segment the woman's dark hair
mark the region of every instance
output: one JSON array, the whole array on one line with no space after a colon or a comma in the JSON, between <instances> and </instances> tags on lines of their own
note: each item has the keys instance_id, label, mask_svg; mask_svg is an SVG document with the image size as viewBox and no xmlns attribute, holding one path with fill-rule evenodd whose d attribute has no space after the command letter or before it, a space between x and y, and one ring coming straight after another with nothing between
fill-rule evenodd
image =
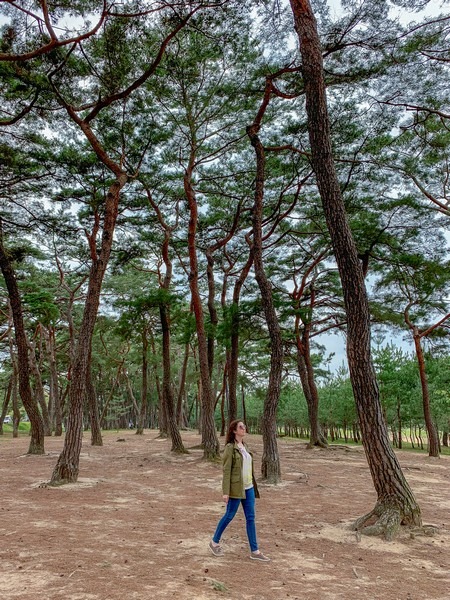
<instances>
[{"instance_id":1,"label":"woman's dark hair","mask_svg":"<svg viewBox=\"0 0 450 600\"><path fill-rule=\"evenodd\" d=\"M226 444L230 443L234 443L235 439L235 431L239 422L244 422L239 419L240 420L234 420L230 422L226 437Z\"/></svg>"}]
</instances>

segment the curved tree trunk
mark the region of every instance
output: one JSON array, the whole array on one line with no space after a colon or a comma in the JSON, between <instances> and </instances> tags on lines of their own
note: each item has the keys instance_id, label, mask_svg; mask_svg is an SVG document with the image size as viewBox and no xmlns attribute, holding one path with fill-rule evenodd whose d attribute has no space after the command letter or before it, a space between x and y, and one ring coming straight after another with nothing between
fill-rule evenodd
<instances>
[{"instance_id":1,"label":"curved tree trunk","mask_svg":"<svg viewBox=\"0 0 450 600\"><path fill-rule=\"evenodd\" d=\"M13 438L18 438L19 432L19 428L21 416L19 408L18 395L18 370L17 361L14 357L13 369L12 382L12 396L11 400L13 413Z\"/></svg>"},{"instance_id":2,"label":"curved tree trunk","mask_svg":"<svg viewBox=\"0 0 450 600\"><path fill-rule=\"evenodd\" d=\"M237 386L239 355L239 332L240 324L239 305L241 289L247 277L253 263L253 250L250 248L249 256L245 265L241 272L239 277L235 283L233 294L232 304L230 308L231 314L231 335L230 358L228 374L229 396L228 421L231 422L237 418Z\"/></svg>"},{"instance_id":3,"label":"curved tree trunk","mask_svg":"<svg viewBox=\"0 0 450 600\"><path fill-rule=\"evenodd\" d=\"M401 411L401 403L399 398L397 396L397 427L398 445L398 449L402 449L403 445L402 434L403 425Z\"/></svg>"},{"instance_id":4,"label":"curved tree trunk","mask_svg":"<svg viewBox=\"0 0 450 600\"><path fill-rule=\"evenodd\" d=\"M69 395L69 410L64 448L52 473L51 484L76 481L78 476L83 424L83 400L86 389L86 379L93 333L97 315L103 278L109 261L118 211L120 192L128 180L128 176L121 166L126 162L124 154L117 163L108 155L93 131L91 124L104 107L115 101L114 97L109 98L109 103L102 105L101 101L94 105L84 119L80 115L72 106L66 102L54 85L58 100L66 110L72 120L83 133L100 161L115 177L106 197L100 252L97 254L96 238L100 227L100 219L97 213L93 232L89 239L92 263L89 276L88 292L74 359L72 377ZM185 26L198 9L194 9L178 22L162 42L155 58L140 78L129 87L126 96L152 76L163 57L168 44Z\"/></svg>"},{"instance_id":5,"label":"curved tree trunk","mask_svg":"<svg viewBox=\"0 0 450 600\"><path fill-rule=\"evenodd\" d=\"M189 425L186 421L186 417L184 414L183 404L183 400L184 396L186 383L187 369L189 358L190 341L185 343L185 349L182 367L181 371L180 378L177 401L176 414L176 419L178 427L183 427Z\"/></svg>"},{"instance_id":6,"label":"curved tree trunk","mask_svg":"<svg viewBox=\"0 0 450 600\"><path fill-rule=\"evenodd\" d=\"M209 320L208 337L208 360L210 379L212 376L214 365L215 341L216 331L218 323L218 316L215 304L215 286L213 266L214 266L214 261L211 248L208 248L206 253L207 263L208 298L207 302L210 321Z\"/></svg>"},{"instance_id":7,"label":"curved tree trunk","mask_svg":"<svg viewBox=\"0 0 450 600\"><path fill-rule=\"evenodd\" d=\"M53 326L49 326L47 329L47 335L46 339L49 364L50 386L50 396L52 400L51 404L52 408L51 423L55 433L55 436L62 436L62 418L61 401L58 382L58 373L56 357L55 338L55 330Z\"/></svg>"},{"instance_id":8,"label":"curved tree trunk","mask_svg":"<svg viewBox=\"0 0 450 600\"><path fill-rule=\"evenodd\" d=\"M423 409L428 438L428 451L430 457L439 457L439 441L437 431L431 413L429 393L428 382L423 351L421 344L421 337L417 327L414 327L413 333L416 355L418 363L421 384Z\"/></svg>"},{"instance_id":9,"label":"curved tree trunk","mask_svg":"<svg viewBox=\"0 0 450 600\"><path fill-rule=\"evenodd\" d=\"M205 328L203 310L198 282L198 262L196 244L196 236L198 220L198 208L194 190L192 186L192 177L195 160L195 153L193 149L184 179L184 188L189 207L190 215L188 231L188 247L190 267L189 280L193 310L195 316L198 347L198 354L201 383L201 424L202 442L205 459L216 459L219 455L219 442L216 430L214 414L214 400L209 367L208 350L208 342Z\"/></svg>"},{"instance_id":10,"label":"curved tree trunk","mask_svg":"<svg viewBox=\"0 0 450 600\"><path fill-rule=\"evenodd\" d=\"M421 514L420 509L404 476L396 456L390 444L388 432L382 413L378 387L371 357L370 338L370 314L362 269L347 218L333 159L321 50L316 21L308 0L290 0L300 45L312 162L342 284L348 326L347 335L347 354L350 373L365 451L378 499L374 510L355 522L354 527L370 534L384 533L387 539L394 535L400 524L421 525ZM374 516L380 520L374 525L365 526Z\"/></svg>"},{"instance_id":11,"label":"curved tree trunk","mask_svg":"<svg viewBox=\"0 0 450 600\"><path fill-rule=\"evenodd\" d=\"M148 347L149 345L148 340L147 327L144 323L142 331L142 370L141 393L141 404L137 422L136 433L138 435L143 435L145 425L147 418L147 410L148 402L147 398L148 392Z\"/></svg>"},{"instance_id":12,"label":"curved tree trunk","mask_svg":"<svg viewBox=\"0 0 450 600\"><path fill-rule=\"evenodd\" d=\"M107 415L108 408L113 398L115 390L119 383L123 366L126 359L126 354L119 363L116 372L115 378L110 385L109 394L105 401L103 402L102 411L100 415L99 422L101 428L106 428L105 420Z\"/></svg>"},{"instance_id":13,"label":"curved tree trunk","mask_svg":"<svg viewBox=\"0 0 450 600\"><path fill-rule=\"evenodd\" d=\"M283 361L283 348L281 332L273 301L271 284L266 275L263 262L262 247L262 223L265 159L263 147L258 135L259 123L256 122L247 128L247 133L256 154L256 175L255 198L253 213L253 253L255 276L260 290L262 303L271 343L271 364L267 391L265 399L262 424L263 452L261 470L263 478L272 483L278 483L281 479L281 469L277 441L276 412L281 388Z\"/></svg>"},{"instance_id":14,"label":"curved tree trunk","mask_svg":"<svg viewBox=\"0 0 450 600\"><path fill-rule=\"evenodd\" d=\"M41 415L43 423L45 436L51 436L51 427L50 416L45 397L44 389L40 372L36 358L36 351L34 343L28 342L29 350L29 361L31 374L32 374L34 383L33 388L34 396L37 400L41 410Z\"/></svg>"},{"instance_id":15,"label":"curved tree trunk","mask_svg":"<svg viewBox=\"0 0 450 600\"><path fill-rule=\"evenodd\" d=\"M147 194L149 201L156 213L159 221L164 230L164 238L162 246L162 256L165 267L165 274L163 279L160 273L160 288L163 292L159 305L160 318L162 330L162 364L163 368L162 399L168 429L172 442L172 451L178 453L187 453L182 441L177 421L177 417L174 402L174 397L171 372L171 342L169 297L172 275L172 264L169 253L169 246L172 233L172 229L164 220L160 210L153 200L149 191L147 189Z\"/></svg>"},{"instance_id":16,"label":"curved tree trunk","mask_svg":"<svg viewBox=\"0 0 450 600\"><path fill-rule=\"evenodd\" d=\"M113 241L113 235L117 217L120 192L128 179L126 173L120 173L110 188L106 198L104 219L100 252L97 254L95 232L90 238L92 265L90 271L87 296L77 343L72 371L71 383L69 393L69 408L64 446L52 474L50 484L55 485L77 481L79 470L79 459L82 445L83 423L83 408L86 391L86 384L91 355L92 339L97 316L103 279L107 267Z\"/></svg>"},{"instance_id":17,"label":"curved tree trunk","mask_svg":"<svg viewBox=\"0 0 450 600\"><path fill-rule=\"evenodd\" d=\"M3 244L3 234L0 220L0 266L7 288L13 320L18 362L19 392L25 409L30 420L31 429L30 433L31 435L28 454L44 454L44 427L37 403L32 394L30 382L30 374L28 348L28 343L23 318L22 307L20 295L15 274L8 254Z\"/></svg>"},{"instance_id":18,"label":"curved tree trunk","mask_svg":"<svg viewBox=\"0 0 450 600\"><path fill-rule=\"evenodd\" d=\"M13 385L14 381L14 376L12 375L9 379L7 390L6 389L4 400L2 405L2 409L0 417L0 435L3 435L3 424L6 414L8 410L11 398Z\"/></svg>"},{"instance_id":19,"label":"curved tree trunk","mask_svg":"<svg viewBox=\"0 0 450 600\"><path fill-rule=\"evenodd\" d=\"M304 395L306 400L308 411L308 415L310 426L310 436L309 447L319 446L320 447L327 447L328 443L322 432L319 422L318 415L319 398L317 388L315 384L313 370L310 358L306 359L306 350L303 343L297 343L297 367Z\"/></svg>"},{"instance_id":20,"label":"curved tree trunk","mask_svg":"<svg viewBox=\"0 0 450 600\"><path fill-rule=\"evenodd\" d=\"M148 333L153 360L152 361L152 368L156 391L157 401L157 407L155 407L155 415L158 414L159 439L160 438L166 439L168 435L166 408L163 399L159 375L157 365L158 360L161 356L156 351L155 341L153 333L151 328L149 328Z\"/></svg>"},{"instance_id":21,"label":"curved tree trunk","mask_svg":"<svg viewBox=\"0 0 450 600\"><path fill-rule=\"evenodd\" d=\"M168 309L166 305L161 303L159 309L162 329L163 363L163 380L162 384L163 400L166 409L167 423L169 432L172 442L172 446L171 450L176 453L182 454L187 452L183 444L176 420L174 401L174 397L171 378L170 347L170 329L169 324Z\"/></svg>"},{"instance_id":22,"label":"curved tree trunk","mask_svg":"<svg viewBox=\"0 0 450 600\"><path fill-rule=\"evenodd\" d=\"M19 408L18 395L18 362L14 346L14 342L11 327L8 333L10 356L12 369L11 382L11 406L13 413L13 438L17 438L19 434L19 428L21 416Z\"/></svg>"},{"instance_id":23,"label":"curved tree trunk","mask_svg":"<svg viewBox=\"0 0 450 600\"><path fill-rule=\"evenodd\" d=\"M164 297L159 306L162 331L163 371L163 402L165 406L169 433L172 441L172 451L181 454L187 452L183 444L182 440L176 419L171 372L171 347L169 310L167 301ZM166 273L162 287L168 294L170 286L172 273L172 264L170 260L168 251L170 234L170 230L166 228L166 234L163 246L163 257L166 267Z\"/></svg>"},{"instance_id":24,"label":"curved tree trunk","mask_svg":"<svg viewBox=\"0 0 450 600\"><path fill-rule=\"evenodd\" d=\"M89 411L91 435L91 446L103 446L102 433L101 434L99 411L97 397L94 384L93 384L92 380L91 357L89 363L86 382L86 393Z\"/></svg>"},{"instance_id":25,"label":"curved tree trunk","mask_svg":"<svg viewBox=\"0 0 450 600\"><path fill-rule=\"evenodd\" d=\"M312 281L309 285L310 296L308 313L301 317L298 311L295 318L295 331L297 354L297 365L300 378L308 409L308 414L310 426L310 441L308 445L309 449L315 446L323 447L327 447L328 443L321 430L319 422L319 395L315 381L314 370L311 358L311 346L310 342L311 330L311 322L316 298L315 289ZM294 297L297 301L297 308L299 308L302 295L305 289L306 277L309 272L309 269L302 279L302 283L299 289L294 292ZM311 267L318 262L318 258Z\"/></svg>"}]
</instances>

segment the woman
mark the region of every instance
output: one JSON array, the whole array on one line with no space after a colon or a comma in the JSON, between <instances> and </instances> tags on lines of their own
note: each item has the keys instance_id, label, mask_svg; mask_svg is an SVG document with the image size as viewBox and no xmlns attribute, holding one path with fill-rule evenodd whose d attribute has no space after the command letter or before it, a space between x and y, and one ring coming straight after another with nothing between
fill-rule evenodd
<instances>
[{"instance_id":1,"label":"woman","mask_svg":"<svg viewBox=\"0 0 450 600\"><path fill-rule=\"evenodd\" d=\"M260 498L254 474L252 454L248 450L243 441L246 431L246 427L242 421L235 420L230 423L227 435L223 458L223 480L222 484L223 498L226 505L226 512L219 522L214 535L208 546L214 556L223 556L223 550L219 542L224 531L234 517L241 502L246 518L246 529L251 552L250 559L268 562L269 558L262 554L258 548L255 523L255 497Z\"/></svg>"}]
</instances>

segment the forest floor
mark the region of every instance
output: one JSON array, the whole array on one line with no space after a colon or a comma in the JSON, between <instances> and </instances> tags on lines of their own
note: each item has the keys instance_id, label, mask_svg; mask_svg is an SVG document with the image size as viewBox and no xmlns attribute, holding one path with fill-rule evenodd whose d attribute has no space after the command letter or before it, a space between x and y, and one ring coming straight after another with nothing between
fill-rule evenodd
<instances>
[{"instance_id":1,"label":"forest floor","mask_svg":"<svg viewBox=\"0 0 450 600\"><path fill-rule=\"evenodd\" d=\"M27 456L28 438L0 437L0 599L5 600L210 600L448 600L450 596L450 456L431 460L427 455L402 450L396 454L421 506L424 522L440 528L434 537L401 532L393 542L363 536L360 542L348 528L352 520L374 508L376 498L363 450L356 447L306 450L305 442L279 439L283 481L277 486L260 485L261 499L257 501L257 531L261 549L273 560L263 564L249 559L244 518L241 509L223 537L224 557L216 558L208 550L208 542L225 507L221 499L221 465L203 461L196 432L182 432L189 455L171 456L169 441L158 439L155 430L138 437L133 431L105 432L103 447L91 447L89 433L84 438L78 483L54 488L41 485L48 481L62 446L62 439L46 438L46 455ZM262 450L261 436L249 436L247 440L254 453L258 472Z\"/></svg>"}]
</instances>

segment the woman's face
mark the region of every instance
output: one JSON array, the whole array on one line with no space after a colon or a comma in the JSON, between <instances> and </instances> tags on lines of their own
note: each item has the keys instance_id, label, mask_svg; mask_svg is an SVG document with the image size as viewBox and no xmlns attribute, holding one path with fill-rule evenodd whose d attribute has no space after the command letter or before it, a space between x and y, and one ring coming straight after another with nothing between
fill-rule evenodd
<instances>
[{"instance_id":1,"label":"woman's face","mask_svg":"<svg viewBox=\"0 0 450 600\"><path fill-rule=\"evenodd\" d=\"M236 434L242 436L244 436L246 432L246 427L243 422L238 422L238 423L234 432Z\"/></svg>"}]
</instances>

